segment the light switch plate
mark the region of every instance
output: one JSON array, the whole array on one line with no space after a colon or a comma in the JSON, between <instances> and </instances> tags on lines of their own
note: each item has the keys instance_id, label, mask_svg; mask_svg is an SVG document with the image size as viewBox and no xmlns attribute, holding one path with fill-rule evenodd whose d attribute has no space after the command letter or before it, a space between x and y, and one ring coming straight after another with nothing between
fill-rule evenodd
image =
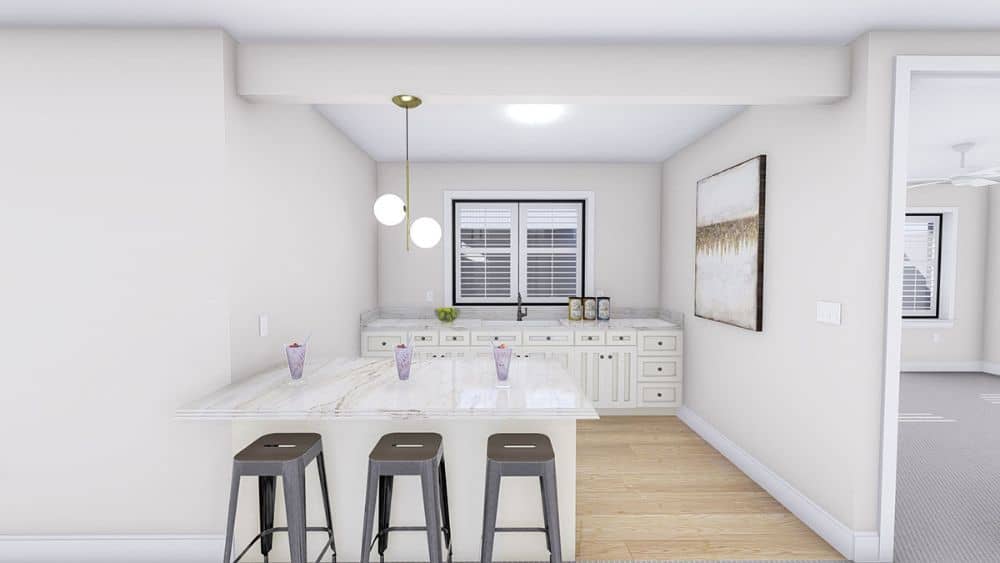
<instances>
[{"instance_id":1,"label":"light switch plate","mask_svg":"<svg viewBox=\"0 0 1000 563\"><path fill-rule=\"evenodd\" d=\"M841 303L818 301L816 303L816 320L821 323L835 325L841 325Z\"/></svg>"}]
</instances>

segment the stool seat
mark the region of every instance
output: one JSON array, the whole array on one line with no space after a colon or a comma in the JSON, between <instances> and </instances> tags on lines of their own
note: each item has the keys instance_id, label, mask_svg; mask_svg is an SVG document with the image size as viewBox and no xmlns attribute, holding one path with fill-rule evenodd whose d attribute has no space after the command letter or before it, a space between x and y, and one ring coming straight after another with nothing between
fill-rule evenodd
<instances>
[{"instance_id":1,"label":"stool seat","mask_svg":"<svg viewBox=\"0 0 1000 563\"><path fill-rule=\"evenodd\" d=\"M304 456L312 448L321 443L321 435L314 433L283 433L279 434L268 434L260 437L242 450L233 458L237 461L244 462L285 462L294 460Z\"/></svg>"},{"instance_id":2,"label":"stool seat","mask_svg":"<svg viewBox=\"0 0 1000 563\"><path fill-rule=\"evenodd\" d=\"M391 433L383 436L374 447L369 456L372 461L381 462L392 462L397 461L417 462L433 460L441 452L442 438L440 434L434 433Z\"/></svg>"},{"instance_id":3,"label":"stool seat","mask_svg":"<svg viewBox=\"0 0 1000 563\"><path fill-rule=\"evenodd\" d=\"M546 436L541 434L495 434L488 437L487 450L487 459L500 463L515 462L542 462L554 460L554 453L550 439Z\"/></svg>"}]
</instances>

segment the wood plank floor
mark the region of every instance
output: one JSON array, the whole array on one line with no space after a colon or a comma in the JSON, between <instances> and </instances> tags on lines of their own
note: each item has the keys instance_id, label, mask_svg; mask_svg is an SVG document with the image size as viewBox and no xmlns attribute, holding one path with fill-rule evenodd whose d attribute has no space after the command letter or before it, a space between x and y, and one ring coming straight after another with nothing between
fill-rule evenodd
<instances>
[{"instance_id":1,"label":"wood plank floor","mask_svg":"<svg viewBox=\"0 0 1000 563\"><path fill-rule=\"evenodd\" d=\"M729 559L762 560L804 559L823 560L843 560L838 553L676 417L639 417L621 416L577 423L577 560L724 560Z\"/></svg>"}]
</instances>

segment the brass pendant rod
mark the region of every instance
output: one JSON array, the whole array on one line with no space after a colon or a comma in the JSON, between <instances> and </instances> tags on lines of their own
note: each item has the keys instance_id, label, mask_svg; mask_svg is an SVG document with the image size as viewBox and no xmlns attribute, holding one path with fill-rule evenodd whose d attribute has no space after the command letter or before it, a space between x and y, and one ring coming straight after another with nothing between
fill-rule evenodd
<instances>
[{"instance_id":1,"label":"brass pendant rod","mask_svg":"<svg viewBox=\"0 0 1000 563\"><path fill-rule=\"evenodd\" d=\"M408 120L409 107L404 108L405 114L405 209L406 227L404 235L406 240L406 250L410 251L410 230L411 216L410 212L411 208L410 199L410 179L409 156L408 141L409 143Z\"/></svg>"}]
</instances>

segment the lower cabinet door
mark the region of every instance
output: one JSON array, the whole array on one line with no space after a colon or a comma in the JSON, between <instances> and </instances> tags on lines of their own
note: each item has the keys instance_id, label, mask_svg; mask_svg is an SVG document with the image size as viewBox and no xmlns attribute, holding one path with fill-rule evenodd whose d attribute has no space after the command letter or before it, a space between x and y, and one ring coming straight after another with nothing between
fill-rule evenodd
<instances>
[{"instance_id":1,"label":"lower cabinet door","mask_svg":"<svg viewBox=\"0 0 1000 563\"><path fill-rule=\"evenodd\" d=\"M579 353L578 364L582 370L581 380L586 386L587 395L593 402L595 407L607 409L618 408L630 408L636 405L636 366L635 353L631 351L602 349L594 352Z\"/></svg>"}]
</instances>

